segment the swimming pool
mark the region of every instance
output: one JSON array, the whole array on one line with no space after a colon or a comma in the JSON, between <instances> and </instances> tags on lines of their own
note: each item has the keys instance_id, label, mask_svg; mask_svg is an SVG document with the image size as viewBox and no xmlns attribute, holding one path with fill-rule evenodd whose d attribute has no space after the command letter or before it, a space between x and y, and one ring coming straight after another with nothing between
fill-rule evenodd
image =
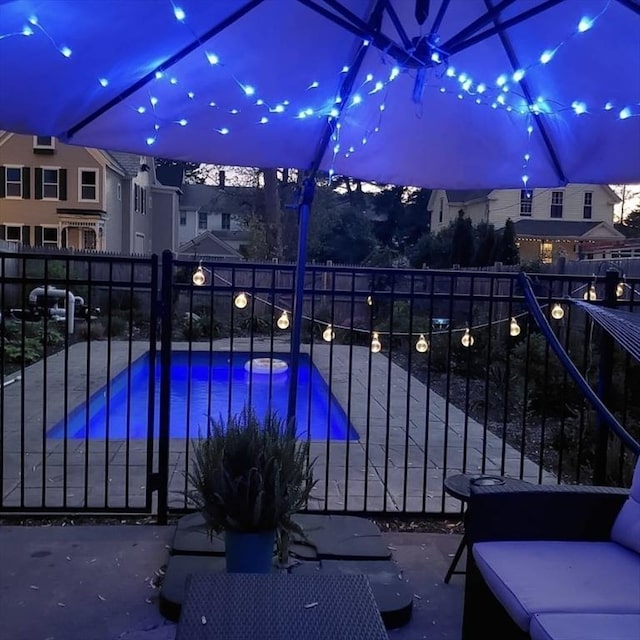
<instances>
[{"instance_id":1,"label":"swimming pool","mask_svg":"<svg viewBox=\"0 0 640 640\"><path fill-rule=\"evenodd\" d=\"M209 415L213 417L226 416L230 407L232 413L239 413L248 401L261 418L270 407L282 417L286 417L290 373L265 374L245 372L245 363L252 358L268 357L272 354L208 352L191 352L178 351L172 353L171 386L170 438L198 437L199 430L205 434ZM66 431L68 438L144 439L148 433L148 402L150 371L149 355L145 354L111 381L108 400L106 386L97 391L88 401L74 408L69 416ZM314 439L346 440L358 438L358 434L350 424L345 413L332 395L328 386L307 355L301 354L299 370L296 413L298 436ZM159 361L155 369L154 432L158 433L160 370ZM47 435L51 438L65 438L64 420L54 426ZM288 355L273 353L272 357L288 362Z\"/></svg>"}]
</instances>

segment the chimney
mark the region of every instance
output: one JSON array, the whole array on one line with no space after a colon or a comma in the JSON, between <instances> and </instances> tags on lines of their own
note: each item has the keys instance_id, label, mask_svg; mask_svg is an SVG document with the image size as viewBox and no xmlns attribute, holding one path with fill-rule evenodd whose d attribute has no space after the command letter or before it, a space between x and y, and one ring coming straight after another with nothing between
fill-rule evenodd
<instances>
[{"instance_id":1,"label":"chimney","mask_svg":"<svg viewBox=\"0 0 640 640\"><path fill-rule=\"evenodd\" d=\"M226 188L225 187L225 172L224 170L220 170L219 173L219 187L222 189Z\"/></svg>"}]
</instances>

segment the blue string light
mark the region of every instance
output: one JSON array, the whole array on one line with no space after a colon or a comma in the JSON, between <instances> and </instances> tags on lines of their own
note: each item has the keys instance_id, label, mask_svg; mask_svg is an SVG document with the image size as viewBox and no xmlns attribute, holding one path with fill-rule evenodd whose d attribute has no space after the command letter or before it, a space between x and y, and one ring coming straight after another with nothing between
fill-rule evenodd
<instances>
[{"instance_id":1,"label":"blue string light","mask_svg":"<svg viewBox=\"0 0 640 640\"><path fill-rule=\"evenodd\" d=\"M430 74L423 87L446 95L451 94L462 100L470 96L478 106L514 112L527 118L528 150L524 157L522 181L525 187L529 179L528 168L531 157L532 117L542 115L549 115L572 111L575 116L584 117L599 111L608 112L622 121L640 115L640 104L618 105L609 100L603 106L589 105L577 98L568 106L539 95L531 104L517 89L517 85L533 68L551 64L560 49L572 39L594 28L598 20L607 11L608 5L596 16L583 16L571 32L555 46L548 46L529 64L509 73L500 73L493 82L475 80L469 72L456 70L449 62L447 53L438 47L438 37L430 38L428 56L434 66L425 70ZM251 99L251 107L265 110L255 118L256 124L266 125L273 121L267 116L290 117L300 120L326 118L333 126L333 143L330 176L334 175L333 165L339 154L347 158L357 151L359 145L341 146L340 141L343 113L359 107L365 100L377 100L376 121L364 127L359 121L349 120L350 133L360 141L360 146L366 145L372 135L380 131L389 85L403 73L410 73L409 69L392 61L386 53L380 52L383 61L389 63L390 69L387 79L376 78L373 71L364 71L360 86L363 90L352 95L347 104L342 104L339 96L319 104L293 105L287 100L269 103L257 95L258 91L254 84L244 82L229 74L238 86L242 97ZM151 118L153 133L144 139L149 146L156 144L158 132L162 126L172 123L183 127L188 125L187 117L161 118L155 108L162 90L159 86L149 97L151 111L141 104L131 107L142 117ZM72 49L65 45L59 45L41 24L37 16L32 13L21 31L0 34L0 40L13 36L32 37L39 32L45 35L61 55L68 59L72 57ZM169 0L176 21L198 38L189 25L186 12L177 4ZM227 71L217 54L205 49L203 44L202 49L210 65L222 71ZM167 79L162 69L155 72L155 82L177 86L180 82L176 74ZM321 83L317 79L306 83L306 89L316 95ZM211 130L221 135L230 135L230 128L221 124ZM99 76L97 81L104 90L111 86L108 76ZM239 114L242 110L235 108L219 111L220 117ZM348 73L350 66L344 65L336 72L336 77ZM192 102L197 100L196 93L187 90L186 95ZM217 102L201 96L210 107L217 108ZM367 48L372 42L365 38L360 45ZM456 82L453 86L447 87L446 82ZM360 126L360 131L351 131Z\"/></svg>"}]
</instances>

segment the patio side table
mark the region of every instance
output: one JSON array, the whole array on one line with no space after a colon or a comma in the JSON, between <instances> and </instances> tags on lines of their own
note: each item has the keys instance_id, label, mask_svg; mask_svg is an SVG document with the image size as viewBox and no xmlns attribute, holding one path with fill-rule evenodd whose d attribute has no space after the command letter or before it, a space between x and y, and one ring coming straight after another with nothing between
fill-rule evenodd
<instances>
[{"instance_id":1,"label":"patio side table","mask_svg":"<svg viewBox=\"0 0 640 640\"><path fill-rule=\"evenodd\" d=\"M505 476L477 475L478 474L457 474L444 479L444 488L447 493L458 499L464 504L468 503L471 493L471 485L477 485L489 486L492 485L502 485L515 489L529 486L530 483L522 480ZM456 568L464 550L468 546L467 535L465 531L444 579L444 583L449 584L451 577L455 574L466 574L463 570L457 571Z\"/></svg>"},{"instance_id":2,"label":"patio side table","mask_svg":"<svg viewBox=\"0 0 640 640\"><path fill-rule=\"evenodd\" d=\"M197 573L191 575L188 581L175 640L299 640L389 640L367 578L363 575L292 575L285 573L259 574Z\"/></svg>"}]
</instances>

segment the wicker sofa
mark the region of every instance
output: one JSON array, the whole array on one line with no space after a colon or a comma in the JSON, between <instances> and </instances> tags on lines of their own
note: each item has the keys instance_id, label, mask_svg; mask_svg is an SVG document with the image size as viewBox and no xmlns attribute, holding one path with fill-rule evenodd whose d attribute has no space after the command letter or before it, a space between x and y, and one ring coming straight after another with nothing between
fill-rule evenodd
<instances>
[{"instance_id":1,"label":"wicker sofa","mask_svg":"<svg viewBox=\"0 0 640 640\"><path fill-rule=\"evenodd\" d=\"M513 491L500 487L472 487L467 520L467 533L470 545L467 563L463 628L463 640L520 640L640 640L640 461L636 466L631 490L582 486L537 486Z\"/></svg>"}]
</instances>

